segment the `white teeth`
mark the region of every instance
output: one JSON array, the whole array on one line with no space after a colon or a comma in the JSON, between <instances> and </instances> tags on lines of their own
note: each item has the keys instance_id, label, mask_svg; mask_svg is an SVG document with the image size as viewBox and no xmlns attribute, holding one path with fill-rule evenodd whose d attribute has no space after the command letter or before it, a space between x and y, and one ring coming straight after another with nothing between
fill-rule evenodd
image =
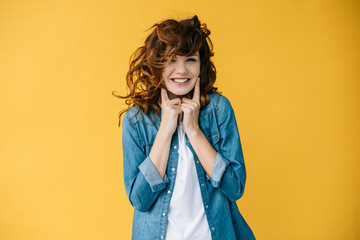
<instances>
[{"instance_id":1,"label":"white teeth","mask_svg":"<svg viewBox=\"0 0 360 240\"><path fill-rule=\"evenodd\" d=\"M189 79L185 78L184 79L174 78L176 79L171 79L174 81L179 83L183 83L187 81Z\"/></svg>"}]
</instances>

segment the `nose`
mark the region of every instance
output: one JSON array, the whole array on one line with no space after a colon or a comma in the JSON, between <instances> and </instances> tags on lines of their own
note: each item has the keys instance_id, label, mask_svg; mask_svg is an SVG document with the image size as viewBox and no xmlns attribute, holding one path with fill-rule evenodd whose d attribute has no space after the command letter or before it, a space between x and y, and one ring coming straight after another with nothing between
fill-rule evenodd
<instances>
[{"instance_id":1,"label":"nose","mask_svg":"<svg viewBox=\"0 0 360 240\"><path fill-rule=\"evenodd\" d=\"M183 74L187 73L187 70L186 66L185 61L176 61L176 73L180 75Z\"/></svg>"}]
</instances>

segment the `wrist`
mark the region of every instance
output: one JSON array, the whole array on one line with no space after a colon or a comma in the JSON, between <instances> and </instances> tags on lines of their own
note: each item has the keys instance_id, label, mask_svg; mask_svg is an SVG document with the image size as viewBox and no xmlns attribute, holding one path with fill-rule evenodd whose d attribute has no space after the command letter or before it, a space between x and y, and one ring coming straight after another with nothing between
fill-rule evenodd
<instances>
[{"instance_id":1,"label":"wrist","mask_svg":"<svg viewBox=\"0 0 360 240\"><path fill-rule=\"evenodd\" d=\"M175 130L171 131L171 130L172 129L167 126L160 124L160 125L157 135L159 135L163 138L166 139L170 139L170 141Z\"/></svg>"},{"instance_id":2,"label":"wrist","mask_svg":"<svg viewBox=\"0 0 360 240\"><path fill-rule=\"evenodd\" d=\"M203 133L199 127L198 127L196 128L195 128L188 132L187 135L190 141L193 139L195 139L200 137L204 134Z\"/></svg>"}]
</instances>

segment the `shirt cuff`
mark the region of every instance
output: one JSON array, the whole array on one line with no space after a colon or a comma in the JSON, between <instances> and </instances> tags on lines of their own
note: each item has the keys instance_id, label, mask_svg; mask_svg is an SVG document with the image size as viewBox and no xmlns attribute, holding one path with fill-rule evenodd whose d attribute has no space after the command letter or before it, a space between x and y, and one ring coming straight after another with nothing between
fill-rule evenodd
<instances>
[{"instance_id":1,"label":"shirt cuff","mask_svg":"<svg viewBox=\"0 0 360 240\"><path fill-rule=\"evenodd\" d=\"M163 189L166 187L166 183L164 181L161 177L158 171L153 163L148 156L139 166L139 169L140 171L143 175L146 180L149 184L153 192L155 192ZM165 175L164 179L168 178Z\"/></svg>"},{"instance_id":2,"label":"shirt cuff","mask_svg":"<svg viewBox=\"0 0 360 240\"><path fill-rule=\"evenodd\" d=\"M219 187L222 177L226 169L229 164L229 161L226 159L218 152L215 159L213 166L212 178L210 178L211 183L215 188Z\"/></svg>"}]
</instances>

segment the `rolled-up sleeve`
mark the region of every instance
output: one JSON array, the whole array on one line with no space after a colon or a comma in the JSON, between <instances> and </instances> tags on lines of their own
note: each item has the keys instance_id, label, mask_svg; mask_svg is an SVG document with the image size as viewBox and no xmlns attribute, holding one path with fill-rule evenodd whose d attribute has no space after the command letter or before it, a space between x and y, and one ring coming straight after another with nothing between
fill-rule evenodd
<instances>
[{"instance_id":1,"label":"rolled-up sleeve","mask_svg":"<svg viewBox=\"0 0 360 240\"><path fill-rule=\"evenodd\" d=\"M210 180L213 186L215 187L219 187L222 177L226 169L229 164L229 161L222 156L218 151L213 165L212 179L211 177Z\"/></svg>"},{"instance_id":2,"label":"rolled-up sleeve","mask_svg":"<svg viewBox=\"0 0 360 240\"><path fill-rule=\"evenodd\" d=\"M139 168L140 171L143 175L149 184L153 192L155 192L164 189L166 186L165 182L166 178L166 175L164 178L164 181L161 177L158 171L153 163L148 156L140 165Z\"/></svg>"}]
</instances>

